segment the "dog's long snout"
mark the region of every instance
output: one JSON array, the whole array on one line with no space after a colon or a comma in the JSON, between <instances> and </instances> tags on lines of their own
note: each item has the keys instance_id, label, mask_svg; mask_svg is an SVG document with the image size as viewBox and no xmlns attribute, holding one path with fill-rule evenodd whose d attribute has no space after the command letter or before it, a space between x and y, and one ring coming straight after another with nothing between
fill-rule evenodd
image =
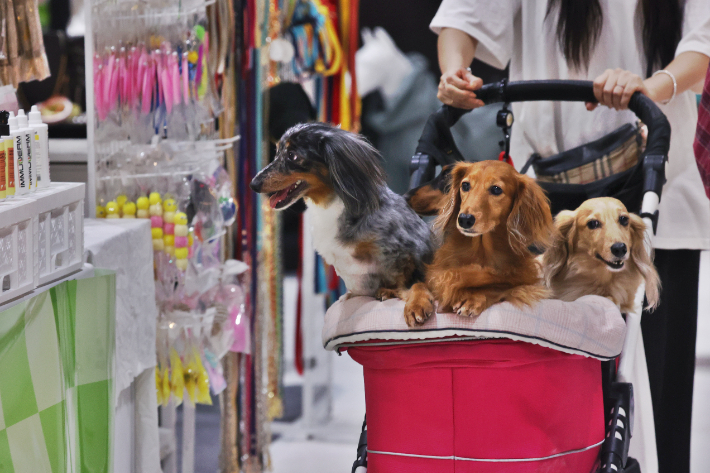
<instances>
[{"instance_id":1,"label":"dog's long snout","mask_svg":"<svg viewBox=\"0 0 710 473\"><path fill-rule=\"evenodd\" d=\"M618 258L625 256L627 252L627 248L626 244L619 242L615 243L611 246L611 251L614 256Z\"/></svg>"},{"instance_id":2,"label":"dog's long snout","mask_svg":"<svg viewBox=\"0 0 710 473\"><path fill-rule=\"evenodd\" d=\"M469 214L462 214L464 213L458 215L458 223L460 227L464 229L468 229L472 228L475 223L475 218L473 215Z\"/></svg>"}]
</instances>

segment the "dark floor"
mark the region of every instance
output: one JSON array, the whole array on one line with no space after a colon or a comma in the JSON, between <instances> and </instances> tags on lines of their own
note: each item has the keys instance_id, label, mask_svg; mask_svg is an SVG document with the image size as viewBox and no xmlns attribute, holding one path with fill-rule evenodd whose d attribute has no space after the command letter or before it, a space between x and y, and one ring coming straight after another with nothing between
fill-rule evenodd
<instances>
[{"instance_id":1,"label":"dark floor","mask_svg":"<svg viewBox=\"0 0 710 473\"><path fill-rule=\"evenodd\" d=\"M220 418L219 397L212 397L213 405L209 406L198 404L196 409L195 458L195 473L215 473L218 469L218 459L220 448ZM302 391L301 386L285 386L284 391L284 414L280 421L285 422L292 422L301 417L301 401ZM182 429L183 407L179 405L177 409L176 430L178 445L182 442ZM182 473L182 451L178 447L178 472Z\"/></svg>"},{"instance_id":2,"label":"dark floor","mask_svg":"<svg viewBox=\"0 0 710 473\"><path fill-rule=\"evenodd\" d=\"M220 414L219 401L218 397L212 397L213 405L209 406L198 404L196 409L195 456L195 473L216 473L218 470L218 459L220 448ZM176 431L179 447L182 439L182 406L177 408ZM178 473L182 473L182 459L181 450L178 446Z\"/></svg>"}]
</instances>

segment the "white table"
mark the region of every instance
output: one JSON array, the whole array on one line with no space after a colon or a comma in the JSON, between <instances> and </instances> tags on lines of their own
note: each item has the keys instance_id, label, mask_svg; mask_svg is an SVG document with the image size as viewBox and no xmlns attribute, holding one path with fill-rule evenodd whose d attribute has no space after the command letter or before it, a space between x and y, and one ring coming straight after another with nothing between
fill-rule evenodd
<instances>
[{"instance_id":1,"label":"white table","mask_svg":"<svg viewBox=\"0 0 710 473\"><path fill-rule=\"evenodd\" d=\"M154 368L156 364L155 344L157 311L153 275L152 241L150 234L150 224L149 220L109 219L86 219L84 231L85 261L98 268L110 269L116 271L116 323L115 382L116 406L114 426L114 473L161 473L160 461L156 394Z\"/></svg>"}]
</instances>

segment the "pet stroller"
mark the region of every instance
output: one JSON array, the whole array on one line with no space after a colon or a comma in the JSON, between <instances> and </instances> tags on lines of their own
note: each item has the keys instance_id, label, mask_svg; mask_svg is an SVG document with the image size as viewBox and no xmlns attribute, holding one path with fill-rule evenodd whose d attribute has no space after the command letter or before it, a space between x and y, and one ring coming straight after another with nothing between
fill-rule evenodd
<instances>
[{"instance_id":1,"label":"pet stroller","mask_svg":"<svg viewBox=\"0 0 710 473\"><path fill-rule=\"evenodd\" d=\"M529 311L513 310L505 303L494 305L473 322L451 314L437 314L420 329L409 331L403 321L401 301L359 303L356 298L336 303L327 313L322 339L327 350L346 350L364 369L367 413L352 473L409 472L555 472L640 473L639 464L627 455L633 427L634 405L631 378L633 351L639 337L643 287L637 293L635 311L621 318L617 306L602 297L586 296L573 303L545 300ZM647 226L647 245L658 218L657 208L665 178L664 168L670 141L670 126L665 116L651 100L636 92L628 106L648 128L647 145L637 164L625 171L589 184L540 183L549 195L554 213L564 208L575 208L586 199L604 195L619 198L630 211L639 212ZM504 103L496 121L504 133L506 158L513 116L508 104L523 101L568 101L595 102L591 81L504 81L483 86L476 94L487 104ZM431 116L421 136L412 165L412 189L434 178L437 167L463 160L449 130L466 111L445 106ZM585 155L572 156L583 164Z\"/></svg>"}]
</instances>

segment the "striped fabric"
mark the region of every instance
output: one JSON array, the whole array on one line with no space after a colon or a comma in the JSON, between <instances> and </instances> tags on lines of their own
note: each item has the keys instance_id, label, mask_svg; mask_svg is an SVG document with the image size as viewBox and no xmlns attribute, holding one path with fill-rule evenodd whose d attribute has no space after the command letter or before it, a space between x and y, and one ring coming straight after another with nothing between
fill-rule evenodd
<instances>
[{"instance_id":1,"label":"striped fabric","mask_svg":"<svg viewBox=\"0 0 710 473\"><path fill-rule=\"evenodd\" d=\"M0 313L0 473L33 473L108 472L112 471L111 444L114 399L113 391L115 275L111 273L86 279L64 282Z\"/></svg>"},{"instance_id":2,"label":"striped fabric","mask_svg":"<svg viewBox=\"0 0 710 473\"><path fill-rule=\"evenodd\" d=\"M710 67L709 69L706 78L703 92L700 101L698 112L698 120L694 145L694 150L697 164L705 189L706 194L710 199Z\"/></svg>"},{"instance_id":3,"label":"striped fabric","mask_svg":"<svg viewBox=\"0 0 710 473\"><path fill-rule=\"evenodd\" d=\"M599 180L627 170L638 163L640 152L640 147L637 139L634 135L621 146L609 153L596 160L575 168L553 175L547 175L537 174L537 180L543 182L570 184L585 184Z\"/></svg>"}]
</instances>

